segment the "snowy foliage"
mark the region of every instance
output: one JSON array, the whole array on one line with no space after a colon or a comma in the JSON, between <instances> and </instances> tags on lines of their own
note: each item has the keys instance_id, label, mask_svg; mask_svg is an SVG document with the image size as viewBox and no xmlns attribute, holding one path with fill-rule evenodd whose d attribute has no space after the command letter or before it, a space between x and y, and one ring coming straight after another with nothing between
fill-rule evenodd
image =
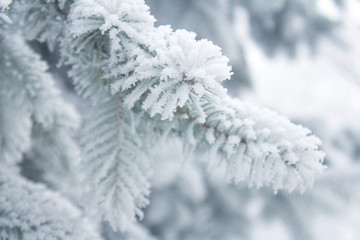
<instances>
[{"instance_id":1,"label":"snowy foliage","mask_svg":"<svg viewBox=\"0 0 360 240\"><path fill-rule=\"evenodd\" d=\"M143 217L142 209L149 204L150 180L152 169L151 150L162 140L181 136L187 153L210 153L207 165L210 170L222 165L226 170L225 179L230 182L246 181L249 186L271 186L276 192L280 189L303 191L311 186L315 178L324 168L323 164L324 154L319 149L321 142L308 129L297 125L269 110L248 104L229 97L220 83L231 78L232 73L227 58L222 55L221 49L208 40L196 40L196 34L183 30L174 31L168 26L154 27L155 19L150 15L148 6L141 0L104 0L50 1L33 0L17 2L10 6L10 13L13 24L1 23L0 28L1 53L0 60L1 77L0 128L0 163L9 168L27 160L24 155L45 174L43 181L63 192L62 178L68 174L71 178L78 170L84 189L76 188L84 198L82 202L87 213L99 221L108 222L113 230L137 228L132 223ZM82 161L78 169L79 152L73 133L79 125L79 119L73 108L62 100L50 74L46 73L47 66L26 44L23 39L45 41L51 51L58 47L61 55L61 64L70 66L69 76L73 79L77 93L85 98L90 98L92 105L81 132ZM14 179L4 175L3 185L12 184L20 189L26 188L27 194L35 194L41 206L43 196L46 202L47 190L38 190L15 173ZM55 239L68 234L77 239L87 239L71 229L62 231L66 224L59 218L54 229ZM16 209L14 196L7 190L6 218ZM26 228L5 225L5 233L28 234ZM33 218L28 218L30 229L38 228ZM45 233L39 230L33 238L40 238ZM139 238L152 239L145 231ZM35 179L25 171L24 176ZM58 198L50 196L57 205ZM136 238L130 232L128 238ZM18 28L20 33L11 33ZM69 217L79 217L78 213ZM47 211L45 217L51 217ZM83 230L83 234L92 233ZM9 5L4 3L2 9Z\"/></svg>"},{"instance_id":2,"label":"snowy foliage","mask_svg":"<svg viewBox=\"0 0 360 240\"><path fill-rule=\"evenodd\" d=\"M142 218L142 214L141 208L145 207L148 203L147 197L150 191L150 185L148 180L152 173L149 160L143 149L146 149L141 138L146 137L146 133L142 133L138 123L141 117L137 116L125 108L121 107L121 101L116 98L110 98L93 108L90 118L85 126L83 138L84 146L84 160L83 165L86 171L86 181L90 183L91 195L91 211L101 219L102 218L108 221L115 230L119 225L125 227L129 220L134 221L136 215Z\"/></svg>"},{"instance_id":3,"label":"snowy foliage","mask_svg":"<svg viewBox=\"0 0 360 240\"><path fill-rule=\"evenodd\" d=\"M6 9L12 2L12 0L1 0L0 3L0 8L2 9Z\"/></svg>"},{"instance_id":4,"label":"snowy foliage","mask_svg":"<svg viewBox=\"0 0 360 240\"><path fill-rule=\"evenodd\" d=\"M308 130L295 126L288 121L267 110L258 109L228 98L219 82L230 78L231 73L226 58L222 56L219 48L205 40L196 41L194 34L181 30L174 32L168 27L153 27L154 20L147 11L148 9L142 1L121 1L117 2L97 1L79 1L74 4L69 16L68 35L61 42L64 61L72 66L70 73L74 80L78 90L84 97L92 97L96 106L109 91L123 101L122 105L134 110L140 108L152 117L159 116L162 121L177 121L174 131L180 132L183 136L184 141L195 148L203 151L203 147L211 149L214 154L221 153L228 164L228 179L237 182L241 180L248 180L250 184L259 186L272 184L275 190L285 188L291 191L297 187L302 191L312 184L314 174L321 171L323 154L317 150L320 141L309 135ZM103 145L104 149L98 151L105 151L107 145Z\"/></svg>"},{"instance_id":5,"label":"snowy foliage","mask_svg":"<svg viewBox=\"0 0 360 240\"><path fill-rule=\"evenodd\" d=\"M79 150L73 138L73 131L78 127L79 119L77 114L72 106L63 101L53 79L50 74L46 73L47 66L26 44L22 36L16 33L12 33L8 29L4 28L0 38L1 43L0 48L1 53L0 60L1 78L0 87L0 135L1 201L1 239L63 239L67 236L71 236L75 239L96 239L92 226L83 225L80 221L80 212L57 194L51 192L44 187L29 183L17 174L18 163L22 162L24 153L29 154L34 151L40 152L41 157L37 161L39 167L45 174L44 178L60 189L64 179L64 173L71 175L79 159ZM68 219L62 217L66 211L70 215ZM74 221L73 226L68 224L69 220ZM59 212L54 212L55 208Z\"/></svg>"},{"instance_id":6,"label":"snowy foliage","mask_svg":"<svg viewBox=\"0 0 360 240\"><path fill-rule=\"evenodd\" d=\"M48 45L50 50L54 50L55 47L58 42L59 38L63 36L64 30L64 23L66 20L66 12L69 11L70 6L73 1L71 0L48 0L50 1L37 0L21 1L19 8L19 10L21 13L21 17L25 24L23 26L26 38L31 40L36 39L42 42L46 42Z\"/></svg>"},{"instance_id":7,"label":"snowy foliage","mask_svg":"<svg viewBox=\"0 0 360 240\"><path fill-rule=\"evenodd\" d=\"M1 163L0 168L0 190L1 194L0 199L0 238L4 240L19 240L24 239L28 240L49 239L68 239L91 240L100 239L96 232L96 228L85 219L82 218L79 210L68 201L64 199L58 194L51 191L39 184L32 183L13 173L6 170L5 166Z\"/></svg>"},{"instance_id":8,"label":"snowy foliage","mask_svg":"<svg viewBox=\"0 0 360 240\"><path fill-rule=\"evenodd\" d=\"M261 226L265 226L270 222L277 222L284 226L288 237L281 236L281 239L292 239L296 240L309 239L318 239L316 234L318 229L313 227L318 217L323 216L330 219L344 214L344 205L357 205L360 198L358 191L360 184L360 168L355 166L350 169L339 171L335 169L328 170L317 179L312 190L302 194L296 193L289 193L280 190L277 195L265 188L257 190L249 189L244 184L234 185L225 184L222 180L226 172L223 165L214 170L212 175L203 172L203 165L207 160L206 156L195 161L188 161L182 164L181 142L177 141L166 145L166 149L158 148L155 155L156 160L152 184L151 205L146 209L144 221L144 225L161 239L262 239L267 235L262 232ZM262 237L256 238L255 234Z\"/></svg>"},{"instance_id":9,"label":"snowy foliage","mask_svg":"<svg viewBox=\"0 0 360 240\"><path fill-rule=\"evenodd\" d=\"M115 230L143 215L141 209L147 205L150 185L151 163L147 156L157 139L181 135L188 151L200 153L209 152L214 160L208 164L210 170L223 162L227 165L227 181L237 183L244 180L251 186L273 186L274 190L282 189L303 191L311 185L316 175L322 171L323 153L317 149L321 142L307 130L268 110L252 106L227 96L220 82L229 79L232 73L226 57L222 56L221 49L206 40L195 40L195 34L184 30L173 31L169 26L155 27L153 18L142 0L103 1L99 0L59 1L21 1L14 12L28 40L36 39L46 42L51 50L59 44L63 63L72 66L68 74L73 78L77 92L85 98L92 98L93 107L83 130L83 157L82 168L85 172L85 186L91 194L90 211L99 219L108 221ZM7 98L19 98L19 101L7 101L19 104L23 110L18 129L12 138L4 129L4 136L14 141L10 148L3 144L4 161L18 163L21 159L21 154L29 150L32 138L46 148L43 154L47 157L54 156L52 161L68 163L77 159L76 145L66 131L76 128L76 116L57 98L58 94L52 87L51 81L45 82L49 77L45 72L46 66L21 43L13 45L4 37L10 46L4 45L4 64L12 64L11 55L19 63L9 69L8 77L16 81L3 81L2 84L16 84L12 88L17 94L2 94ZM20 53L27 57L20 58ZM22 69L11 70L17 67Z\"/></svg>"},{"instance_id":10,"label":"snowy foliage","mask_svg":"<svg viewBox=\"0 0 360 240\"><path fill-rule=\"evenodd\" d=\"M2 13L5 12L6 12L6 11L9 7L9 6L12 2L12 0L1 0L0 3L0 25L2 21L3 22L11 23L11 19L8 17L6 13Z\"/></svg>"},{"instance_id":11,"label":"snowy foliage","mask_svg":"<svg viewBox=\"0 0 360 240\"><path fill-rule=\"evenodd\" d=\"M279 1L249 0L164 0L146 0L146 2L157 19L159 24L170 24L175 29L186 29L196 32L199 37L210 39L222 48L224 54L230 58L230 63L233 68L234 75L231 80L223 83L232 95L237 95L239 91L245 91L247 86L252 85L253 75L249 69L257 69L256 65L250 66L246 38L249 33L258 45L270 56L274 56L280 52L284 52L293 57L300 46L306 45L312 50L317 50L320 41L327 37L335 37L334 33L342 23L341 14L343 0L283 0Z\"/></svg>"},{"instance_id":12,"label":"snowy foliage","mask_svg":"<svg viewBox=\"0 0 360 240\"><path fill-rule=\"evenodd\" d=\"M180 1L174 0L145 0L150 7L151 14L154 14L157 20L157 24L170 24L173 29L184 29L195 32L199 38L211 39L215 44L220 46L224 54L229 58L234 74L231 81L222 82L224 86L228 87L230 93L233 94L237 91L245 88L245 85L251 85L251 78L246 61L245 50L242 41L237 32L238 28L237 23L238 20L236 14L238 8L235 0L184 0Z\"/></svg>"},{"instance_id":13,"label":"snowy foliage","mask_svg":"<svg viewBox=\"0 0 360 240\"><path fill-rule=\"evenodd\" d=\"M22 154L30 149L33 137L34 147L44 147L42 153L46 155L47 161L52 161L56 164L65 165L69 165L78 159L79 152L72 137L72 131L77 128L79 121L77 114L71 105L66 104L60 96L60 92L55 88L53 79L49 74L45 72L47 68L46 64L27 46L21 36L17 34L9 34L6 36L2 36L0 49L2 53L0 59L0 67L2 71L1 92L1 138L1 161L13 165L21 161ZM12 128L12 132L7 130Z\"/></svg>"}]
</instances>

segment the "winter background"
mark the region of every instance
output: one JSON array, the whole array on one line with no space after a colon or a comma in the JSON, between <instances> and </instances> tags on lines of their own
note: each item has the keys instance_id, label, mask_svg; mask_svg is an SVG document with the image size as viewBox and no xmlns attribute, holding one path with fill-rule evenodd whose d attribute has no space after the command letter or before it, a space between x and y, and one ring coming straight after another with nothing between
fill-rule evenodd
<instances>
[{"instance_id":1,"label":"winter background","mask_svg":"<svg viewBox=\"0 0 360 240\"><path fill-rule=\"evenodd\" d=\"M316 180L313 187L303 193L279 191L275 194L271 188L249 188L246 183L229 184L223 181L225 169L220 165L205 172L208 156L194 158L183 153L181 141L176 140L165 142L152 153L155 163L149 204L145 210L144 219L128 233L114 232L108 224L104 223L100 230L104 239L132 239L197 240L201 239L222 240L248 239L255 240L312 240L360 240L360 34L360 0L252 0L145 0L157 20L156 25L169 24L175 29L185 29L196 33L198 39L207 38L222 48L224 55L228 56L234 73L232 80L223 83L230 95L259 106L266 106L289 118L294 122L307 127L323 141L322 149L326 154L325 162L327 169ZM50 52L45 44L32 40L31 45L48 63L65 99L72 101L81 115L85 115L89 104L76 95L72 82L66 74L67 68L57 68L58 51ZM24 166L24 175L33 180L37 180L37 172L29 166ZM143 227L148 229L148 233L142 233Z\"/></svg>"},{"instance_id":2,"label":"winter background","mask_svg":"<svg viewBox=\"0 0 360 240\"><path fill-rule=\"evenodd\" d=\"M289 194L282 191L276 195L265 189L249 189L245 186L228 186L206 174L196 173L188 160L176 178L174 173L166 173L164 177L155 174L154 186L159 186L159 196L153 193L152 198L169 204L168 209L163 209L161 202L156 210L156 201L149 209L149 221L158 222L155 226L151 224L166 239L322 239L360 239L360 233L360 80L360 1L333 1L329 0L305 1L290 0L268 1L257 0L253 1L189 0L184 1L168 0L149 0L151 12L157 17L160 24L170 24L175 28L183 28L196 32L199 37L207 38L222 47L224 54L230 58L234 73L233 79L225 83L231 94L237 96L246 101L271 108L294 121L310 128L323 142L323 148L326 153L327 170L315 183L313 189L302 194ZM176 152L176 144L168 153L161 151L161 156L164 160L181 158L181 152ZM177 199L177 191L188 197ZM162 192L164 188L173 189L172 192ZM161 209L165 216L157 215ZM176 211L172 210L176 202Z\"/></svg>"}]
</instances>

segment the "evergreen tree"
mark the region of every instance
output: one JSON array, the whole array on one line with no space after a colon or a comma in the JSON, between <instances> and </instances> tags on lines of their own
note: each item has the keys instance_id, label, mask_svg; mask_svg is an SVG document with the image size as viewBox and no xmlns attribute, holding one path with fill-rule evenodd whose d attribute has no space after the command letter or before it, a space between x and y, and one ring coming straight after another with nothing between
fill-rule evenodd
<instances>
[{"instance_id":1,"label":"evergreen tree","mask_svg":"<svg viewBox=\"0 0 360 240\"><path fill-rule=\"evenodd\" d=\"M0 0L0 88L0 238L5 239L140 239L226 239L248 236L245 228L234 231L236 223L247 220L237 201L249 201L240 187L224 184L245 182L250 187L270 187L276 192L283 190L305 192L324 169L324 154L319 148L322 142L307 129L270 110L250 104L229 96L221 83L232 76L228 58L222 55L221 49L208 40L197 40L194 33L183 30L176 30L164 25L154 26L155 18L150 15L148 7L143 0L22 0L16 1ZM182 191L182 181L173 180L167 183L168 190L149 199L154 167L164 162L153 154L163 141L180 140L187 158L195 157L198 161L190 163L192 174L186 188L194 184L193 192ZM60 60L57 66L66 66L77 94L85 99L90 99L90 108L85 110L87 117L82 119L71 103L64 100L57 85L58 81L48 70L46 62L30 47L28 41L41 41L51 51L58 51ZM192 215L196 218L204 217L203 207L215 220L204 227L198 225L185 227L171 221L163 224L169 212L157 216L159 209L156 204L180 195L193 206L194 212L189 211L176 199L171 200L180 214ZM218 0L204 10L220 5L229 13L229 7L241 4L253 13L253 4L229 1L222 6ZM246 67L236 68L243 80L248 76ZM224 236L218 227L208 231L214 225L229 228ZM214 173L213 177L204 172L206 168ZM158 177L162 174L155 171L154 182ZM235 42L233 49L242 49ZM142 226L137 222L145 217ZM217 204L224 204L224 208L218 208ZM292 51L293 46L283 45ZM306 13L302 18L311 19ZM269 34L261 28L260 33ZM238 61L245 61L241 55ZM285 33L280 37L290 37ZM231 196L222 199L221 195Z\"/></svg>"}]
</instances>

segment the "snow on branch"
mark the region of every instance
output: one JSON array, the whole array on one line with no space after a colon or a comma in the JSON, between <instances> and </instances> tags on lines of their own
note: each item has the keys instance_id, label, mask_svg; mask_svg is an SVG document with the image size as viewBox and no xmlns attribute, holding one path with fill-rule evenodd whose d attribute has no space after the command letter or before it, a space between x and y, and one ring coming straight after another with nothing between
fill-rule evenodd
<instances>
[{"instance_id":1,"label":"snow on branch","mask_svg":"<svg viewBox=\"0 0 360 240\"><path fill-rule=\"evenodd\" d=\"M1 53L0 58L0 69L2 74L0 84L0 161L8 164L6 165L15 165L21 161L22 154L30 150L31 146L42 149L42 152L46 161L53 165L62 166L68 166L67 170L71 169L71 166L79 160L79 150L73 138L73 131L79 126L79 117L74 108L62 99L59 91L54 87L55 83L50 74L46 73L47 66L26 44L21 35L8 33L4 36L0 35L1 40L0 49Z\"/></svg>"},{"instance_id":2,"label":"snow on branch","mask_svg":"<svg viewBox=\"0 0 360 240\"><path fill-rule=\"evenodd\" d=\"M94 231L95 227L82 217L79 210L68 201L63 198L58 194L47 189L43 185L30 182L8 170L4 165L0 163L0 239L69 239L90 240L101 239L99 235Z\"/></svg>"},{"instance_id":3,"label":"snow on branch","mask_svg":"<svg viewBox=\"0 0 360 240\"><path fill-rule=\"evenodd\" d=\"M9 7L9 6L12 2L12 0L0 0L0 9L5 9Z\"/></svg>"},{"instance_id":4,"label":"snow on branch","mask_svg":"<svg viewBox=\"0 0 360 240\"><path fill-rule=\"evenodd\" d=\"M12 0L0 0L0 25L2 21L7 22L5 23L10 23L12 22L10 18L6 15L7 10L12 2ZM4 12L6 13L3 13Z\"/></svg>"},{"instance_id":5,"label":"snow on branch","mask_svg":"<svg viewBox=\"0 0 360 240\"><path fill-rule=\"evenodd\" d=\"M145 127L137 122L141 120L141 116L137 115L122 106L121 102L118 98L108 97L93 108L88 120L85 125L83 137L84 153L82 165L86 172L85 182L89 185L91 190L90 205L91 206L90 213L94 215L99 219L103 219L109 222L113 229L123 229L129 226L129 221L134 223L136 215L141 219L143 215L141 208L147 206L148 202L147 196L150 194L150 186L149 179L152 173L150 161L145 153L144 138L149 138L150 134L141 130ZM137 126L143 127L137 130Z\"/></svg>"},{"instance_id":6,"label":"snow on branch","mask_svg":"<svg viewBox=\"0 0 360 240\"><path fill-rule=\"evenodd\" d=\"M28 40L32 40L36 39L42 42L46 42L50 50L54 50L55 46L63 35L65 23L70 6L74 0L49 0L45 1L41 0L24 0L26 1L21 1L18 7L19 11L23 14L22 18L24 35Z\"/></svg>"},{"instance_id":7,"label":"snow on branch","mask_svg":"<svg viewBox=\"0 0 360 240\"><path fill-rule=\"evenodd\" d=\"M226 96L220 104L209 103L205 101L203 108L207 117L205 123L197 123L196 118L189 114L190 110L177 110L178 114L182 115L184 122L181 129L187 129L183 141L200 152L209 151L214 155L219 154L227 165L227 179L236 183L243 180L248 181L249 186L256 186L271 185L274 190L283 189L290 191L297 189L303 191L312 185L315 176L323 170L322 162L324 155L318 148L321 140L310 134L309 130L300 126L292 124L287 118L279 116L274 112L267 109L254 106ZM216 167L221 161L210 163L209 168ZM213 157L209 159L217 159Z\"/></svg>"},{"instance_id":8,"label":"snow on branch","mask_svg":"<svg viewBox=\"0 0 360 240\"><path fill-rule=\"evenodd\" d=\"M136 215L141 216L139 209L146 204L145 197L148 193L147 171L142 170L147 161L143 152L146 148L138 134L144 132L156 139L155 132L164 134L169 131L158 131L162 125L170 125L170 131L177 132L188 146L195 151L202 152L207 151L214 155L220 155L227 165L228 180L236 183L242 180L248 181L250 186L272 185L275 190L284 188L290 191L295 189L304 190L311 185L316 175L322 171L324 154L318 150L320 141L304 128L293 124L288 120L267 109L259 108L228 97L220 82L231 78L231 69L228 65L228 59L222 55L220 48L205 40L195 40L195 34L182 30L174 31L168 26L154 27L155 19L149 14L149 10L143 0L79 0L72 4L69 11L57 11L58 19L66 17L66 24L59 39L63 62L71 66L69 74L74 80L78 93L93 100L94 108L92 120L89 124L88 136L85 135L85 162L93 173L95 186L100 188L94 192L99 196L110 196L99 200L100 208L98 213L111 223L116 222L123 216L134 219ZM134 123L129 118L132 114L139 115L151 122L147 126L145 121ZM46 8L42 8L46 17L51 16L58 7L57 1L49 1L52 10L46 15ZM47 29L57 29L58 21L49 21ZM50 35L39 30L37 34ZM46 29L39 25L34 29ZM111 211L120 213L116 217ZM127 212L121 212L126 205ZM110 92L113 98L108 100ZM29 12L28 20L33 15ZM128 129L142 129L133 131Z\"/></svg>"},{"instance_id":9,"label":"snow on branch","mask_svg":"<svg viewBox=\"0 0 360 240\"><path fill-rule=\"evenodd\" d=\"M285 188L291 191L296 188L302 191L311 185L315 175L323 169L322 163L324 155L318 148L320 140L310 134L309 130L293 124L288 120L268 110L249 105L228 97L225 89L218 83L230 78L231 73L227 58L223 57L220 49L207 40L195 41L195 34L182 30L174 31L168 26L153 27L153 20L147 11L143 1L83 1L79 1L74 5L69 18L71 23L69 31L73 36L71 49L74 54L68 59L80 73L80 65L90 68L98 69L97 84L100 82L114 94L121 93L124 99L124 104L130 108L137 104L152 117L158 115L164 120L172 121L177 114L177 119L187 118L188 122L194 122L177 130L186 134L191 127L194 132L193 137L183 137L189 144L197 146L206 146L214 152L222 154L228 165L228 178L234 181L247 180L252 186L273 185L275 190ZM86 83L76 74L72 74L76 82L82 81L81 89L91 89L94 84ZM76 64L77 61L86 59L91 53L99 58L95 63L94 58L84 64Z\"/></svg>"}]
</instances>

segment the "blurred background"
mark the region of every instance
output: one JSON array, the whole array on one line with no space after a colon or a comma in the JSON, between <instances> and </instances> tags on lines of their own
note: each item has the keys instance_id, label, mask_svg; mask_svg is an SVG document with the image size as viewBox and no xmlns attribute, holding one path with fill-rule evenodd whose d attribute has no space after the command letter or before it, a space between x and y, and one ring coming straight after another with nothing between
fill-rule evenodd
<instances>
[{"instance_id":1,"label":"blurred background","mask_svg":"<svg viewBox=\"0 0 360 240\"><path fill-rule=\"evenodd\" d=\"M221 240L244 239L269 240L294 239L298 240L323 239L360 240L360 30L360 1L352 0L207 0L147 0L151 12L158 20L157 24L169 24L175 29L183 28L196 32L199 38L207 38L222 48L225 55L229 57L234 73L232 80L224 83L231 95L255 104L268 107L311 129L323 142L323 149L327 155L326 160L327 170L315 183L313 188L303 194L282 192L275 194L269 189L250 189L245 185L234 186L224 183L220 167L215 177L203 170L204 166L193 159L184 160L178 143L174 142L167 152L160 148L158 155L159 162L163 162L155 173L151 203L145 218L145 224L162 239L217 239ZM202 162L209 161L203 156Z\"/></svg>"},{"instance_id":2,"label":"blurred background","mask_svg":"<svg viewBox=\"0 0 360 240\"><path fill-rule=\"evenodd\" d=\"M157 25L169 24L175 29L185 28L196 33L199 39L206 38L223 48L223 54L229 57L233 70L232 80L224 83L230 95L255 104L268 107L289 118L294 122L310 128L323 142L322 148L327 154L325 162L328 168L316 181L313 188L303 193L272 192L271 188L251 189L245 184L233 185L224 182L224 170L222 164L210 175L206 169L207 157L183 156L180 140L166 143L154 152L155 170L150 204L141 224L147 227L154 236L164 240L233 240L237 239L298 240L360 240L360 1L356 0L153 0L146 0L151 12L158 20ZM66 76L66 68L56 68L58 54L49 52L44 45L33 42L33 46L50 64L50 70L57 76L66 96L76 101L80 112L85 112L87 104L75 96L71 81Z\"/></svg>"}]
</instances>

